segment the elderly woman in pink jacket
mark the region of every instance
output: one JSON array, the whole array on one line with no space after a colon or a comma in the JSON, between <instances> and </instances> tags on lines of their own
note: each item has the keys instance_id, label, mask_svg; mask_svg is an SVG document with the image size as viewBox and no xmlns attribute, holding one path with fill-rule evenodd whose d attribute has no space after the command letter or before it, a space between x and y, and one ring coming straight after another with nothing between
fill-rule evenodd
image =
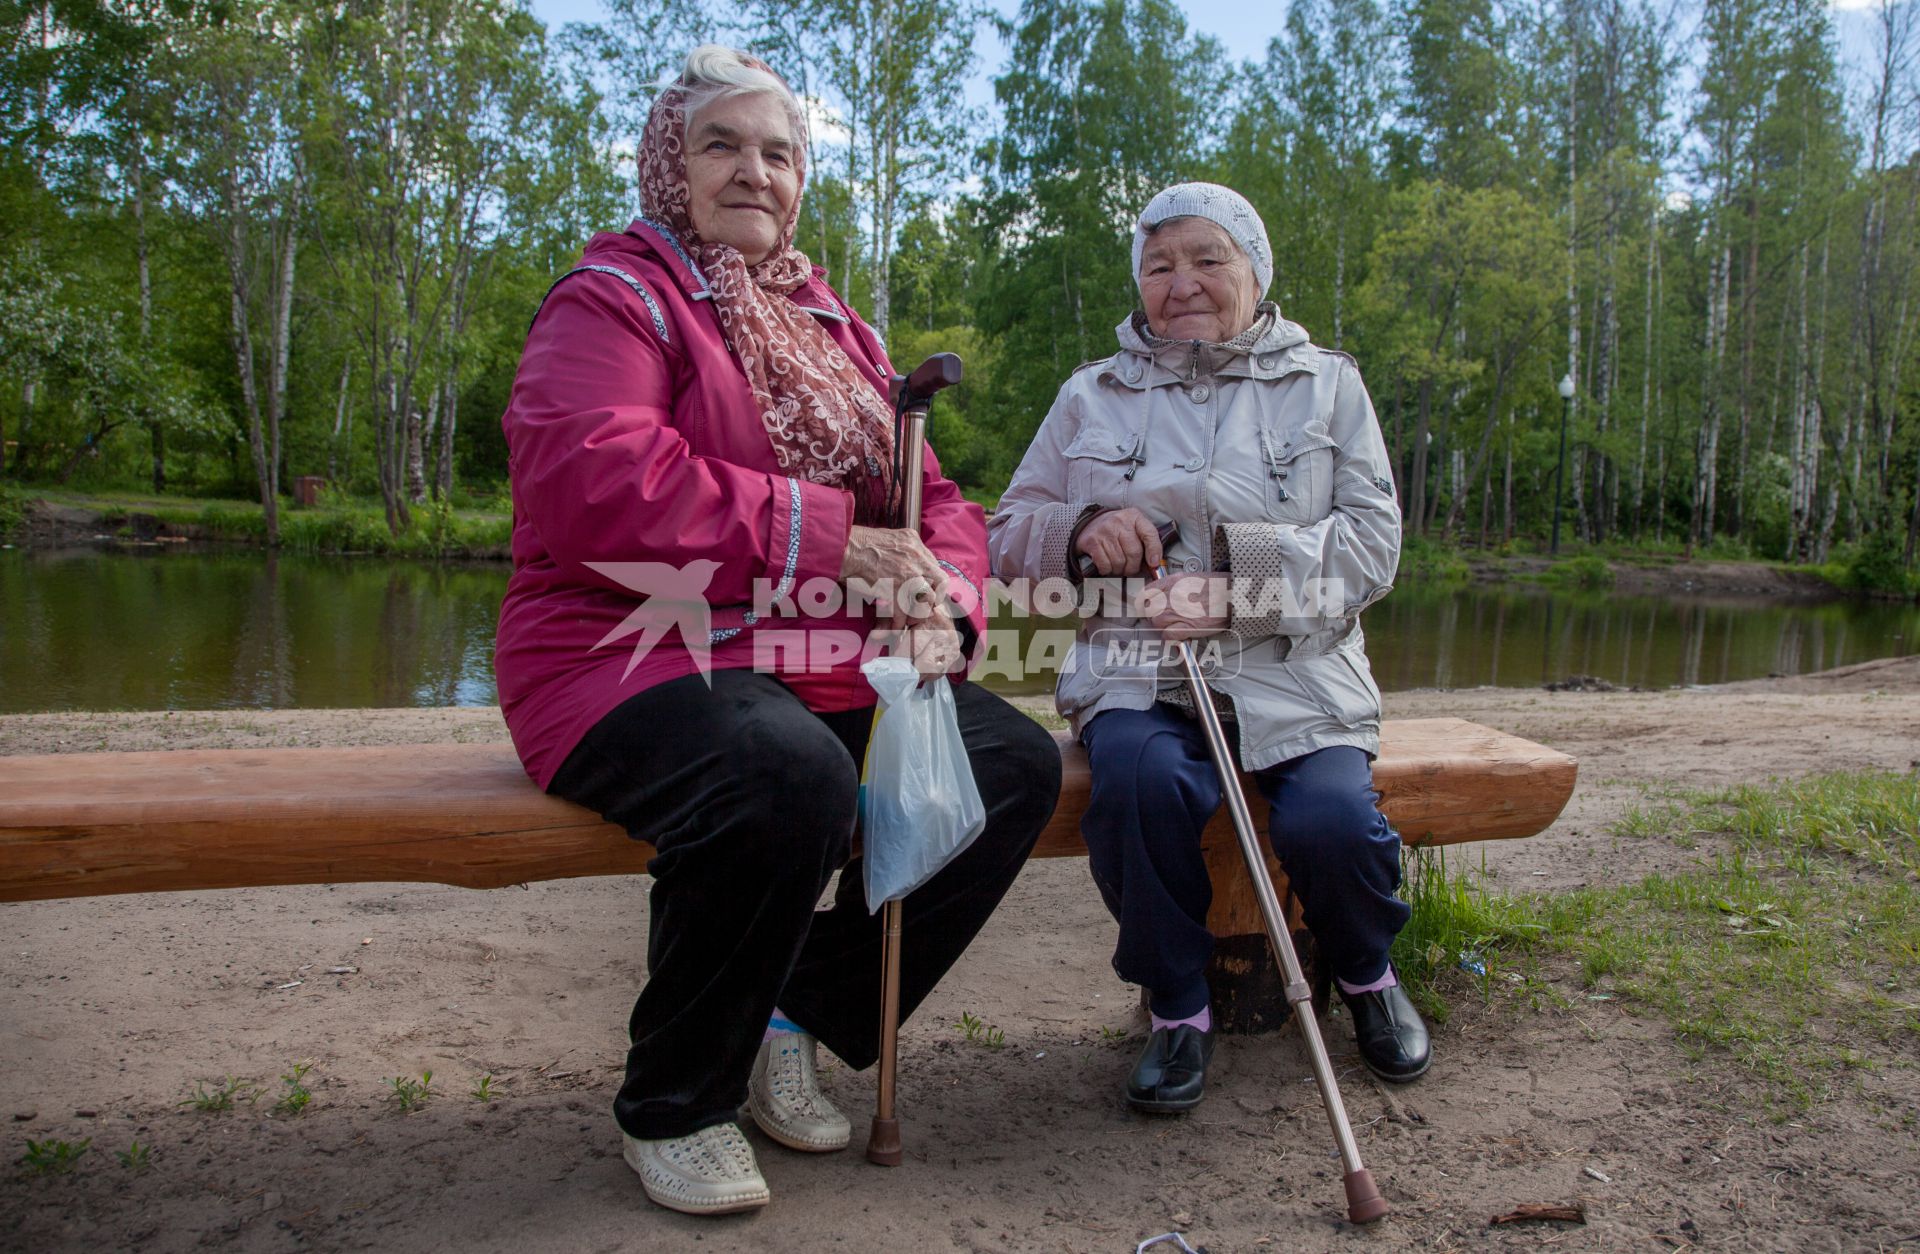
<instances>
[{"instance_id":1,"label":"elderly woman in pink jacket","mask_svg":"<svg viewBox=\"0 0 1920 1254\"><path fill-rule=\"evenodd\" d=\"M848 1144L849 1124L816 1082L816 1040L857 1069L877 1059L880 933L849 860L861 759L876 697L857 667L870 632L892 628L929 682L954 682L960 728L989 818L976 842L904 903L903 1011L910 1012L963 951L1015 878L1058 798L1059 760L1049 735L1015 709L956 675L984 627L985 521L925 453L920 533L883 528L894 457L888 359L876 336L792 242L805 178L804 115L787 86L760 61L729 48L698 48L652 110L638 155L643 216L622 233L598 235L550 291L530 330L505 418L515 505L514 572L500 615L496 659L503 714L534 780L653 843L647 981L632 1011L625 1080L613 1105L627 1159L656 1203L693 1214L764 1206L770 1192L735 1118L742 1104L768 1139L797 1151L834 1151ZM898 589L884 616L843 592L852 580ZM830 909L815 910L832 874L845 869Z\"/></svg>"}]
</instances>

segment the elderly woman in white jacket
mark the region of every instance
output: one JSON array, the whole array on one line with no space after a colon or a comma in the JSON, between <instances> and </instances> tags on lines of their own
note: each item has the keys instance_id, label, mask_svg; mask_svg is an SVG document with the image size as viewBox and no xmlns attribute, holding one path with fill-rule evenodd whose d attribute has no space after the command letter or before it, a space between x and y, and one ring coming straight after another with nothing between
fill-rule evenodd
<instances>
[{"instance_id":1,"label":"elderly woman in white jacket","mask_svg":"<svg viewBox=\"0 0 1920 1254\"><path fill-rule=\"evenodd\" d=\"M1083 623L1055 699L1089 752L1093 792L1082 823L1096 885L1119 924L1115 971L1148 990L1154 1031L1126 1086L1128 1102L1143 1111L1186 1111L1201 1101L1213 1037L1206 969L1214 941L1204 924L1212 892L1198 837L1221 800L1220 786L1179 672L1160 652L1109 648L1130 632L1200 640L1211 690L1271 810L1269 835L1352 1015L1362 1059L1385 1080L1412 1080L1429 1066L1428 1033L1389 965L1389 947L1410 913L1398 898L1400 841L1377 808L1370 765L1378 750L1380 699L1365 653L1359 613L1389 591L1400 548L1400 519L1385 442L1353 358L1318 346L1263 297L1272 280L1271 253L1261 218L1241 195L1218 185L1190 182L1154 197L1137 222L1132 256L1142 307L1118 327L1119 352L1079 369L1065 382L989 523L989 554L1000 577L1153 576L1164 560L1169 575L1146 587L1163 600L1149 622L1106 600ZM1163 553L1162 527L1178 527Z\"/></svg>"}]
</instances>

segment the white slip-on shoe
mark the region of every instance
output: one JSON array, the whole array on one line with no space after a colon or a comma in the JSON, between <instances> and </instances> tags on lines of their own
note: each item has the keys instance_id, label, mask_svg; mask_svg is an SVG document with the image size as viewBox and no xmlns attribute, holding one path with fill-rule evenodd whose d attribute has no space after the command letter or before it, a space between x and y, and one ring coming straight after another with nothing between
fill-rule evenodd
<instances>
[{"instance_id":1,"label":"white slip-on shoe","mask_svg":"<svg viewBox=\"0 0 1920 1254\"><path fill-rule=\"evenodd\" d=\"M687 1136L661 1140L639 1140L623 1133L625 1160L640 1177L645 1193L655 1202L670 1209L694 1215L716 1215L756 1209L767 1204L771 1193L759 1170L751 1146L735 1123L709 1126Z\"/></svg>"},{"instance_id":2,"label":"white slip-on shoe","mask_svg":"<svg viewBox=\"0 0 1920 1254\"><path fill-rule=\"evenodd\" d=\"M761 1043L749 1082L749 1111L756 1124L773 1140L792 1149L809 1152L830 1152L846 1148L850 1139L850 1122L819 1089L816 1065L817 1041L810 1035L802 1033L780 1033Z\"/></svg>"}]
</instances>

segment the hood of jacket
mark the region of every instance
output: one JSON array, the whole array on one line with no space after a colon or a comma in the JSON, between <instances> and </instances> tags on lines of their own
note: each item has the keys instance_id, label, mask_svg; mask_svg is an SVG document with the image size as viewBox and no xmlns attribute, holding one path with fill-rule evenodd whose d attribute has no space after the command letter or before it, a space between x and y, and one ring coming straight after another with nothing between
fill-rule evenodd
<instances>
[{"instance_id":1,"label":"hood of jacket","mask_svg":"<svg viewBox=\"0 0 1920 1254\"><path fill-rule=\"evenodd\" d=\"M1133 372L1123 367L1136 363L1157 365L1162 371L1187 382L1202 375L1215 374L1245 358L1271 358L1286 351L1309 346L1311 340L1305 328L1281 317L1276 303L1264 300L1256 308L1254 322L1241 334L1228 341L1170 340L1155 336L1147 327L1145 315L1136 309L1115 328L1120 351L1115 360L1122 367L1122 378ZM1143 369L1139 373L1142 380L1150 373Z\"/></svg>"}]
</instances>

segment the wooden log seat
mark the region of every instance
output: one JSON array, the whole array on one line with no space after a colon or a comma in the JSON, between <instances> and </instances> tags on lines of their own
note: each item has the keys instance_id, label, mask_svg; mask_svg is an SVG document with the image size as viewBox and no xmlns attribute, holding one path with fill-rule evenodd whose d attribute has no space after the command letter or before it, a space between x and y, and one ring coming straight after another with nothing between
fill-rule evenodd
<instances>
[{"instance_id":1,"label":"wooden log seat","mask_svg":"<svg viewBox=\"0 0 1920 1254\"><path fill-rule=\"evenodd\" d=\"M586 810L535 789L508 743L400 746L0 756L0 901L292 884L418 881L481 888L579 876L644 873L653 850ZM1573 789L1577 765L1569 755L1458 718L1386 722L1374 775L1384 811L1408 844L1435 845L1534 835L1558 817ZM1277 999L1256 905L1223 807L1203 837L1216 888L1209 923L1221 943L1215 965L1223 1018L1240 1030L1267 1026ZM1078 826L1090 789L1085 752L1064 733L1056 733L1065 765L1060 803L1036 850L1036 857L1085 856ZM1264 822L1266 808L1249 786L1253 812Z\"/></svg>"}]
</instances>

